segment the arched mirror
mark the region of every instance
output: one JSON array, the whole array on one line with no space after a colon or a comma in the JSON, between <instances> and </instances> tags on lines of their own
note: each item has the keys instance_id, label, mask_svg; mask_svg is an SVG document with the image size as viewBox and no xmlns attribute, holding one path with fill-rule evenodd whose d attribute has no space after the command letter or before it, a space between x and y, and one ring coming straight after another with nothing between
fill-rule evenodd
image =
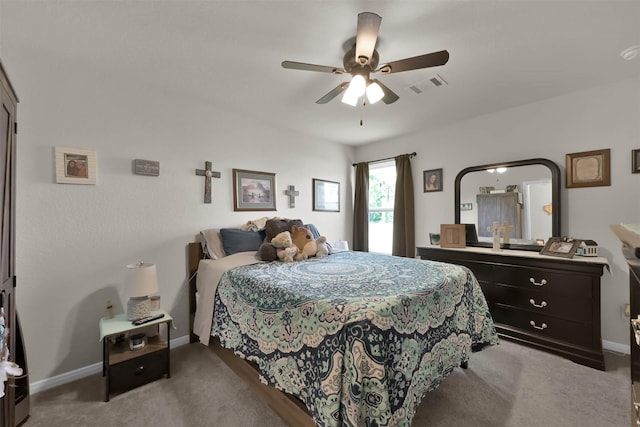
<instances>
[{"instance_id":1,"label":"arched mirror","mask_svg":"<svg viewBox=\"0 0 640 427\"><path fill-rule=\"evenodd\" d=\"M467 246L492 247L493 233L489 230L495 221L502 225L507 220L509 224L509 244L501 244L501 248L539 251L550 236L561 236L560 223L560 171L558 166L550 160L540 158L468 167L459 172L455 180L455 224L475 224L477 240L468 237Z\"/></svg>"}]
</instances>

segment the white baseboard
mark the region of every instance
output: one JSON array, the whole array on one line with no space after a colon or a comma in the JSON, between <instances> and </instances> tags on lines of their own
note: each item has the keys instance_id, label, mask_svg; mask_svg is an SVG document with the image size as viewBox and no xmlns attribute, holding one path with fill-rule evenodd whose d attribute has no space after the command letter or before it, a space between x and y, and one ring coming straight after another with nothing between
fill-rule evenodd
<instances>
[{"instance_id":1,"label":"white baseboard","mask_svg":"<svg viewBox=\"0 0 640 427\"><path fill-rule=\"evenodd\" d=\"M34 394L43 391L95 374L100 373L102 369L102 363L100 362L46 379L30 383L30 394ZM630 346L628 345L603 340L603 349L619 353L630 354ZM189 344L189 336L185 335L171 340L171 348L173 349L183 345Z\"/></svg>"},{"instance_id":2,"label":"white baseboard","mask_svg":"<svg viewBox=\"0 0 640 427\"><path fill-rule=\"evenodd\" d=\"M613 352L625 354L630 354L631 350L629 345L622 344L614 342L602 340L603 349L608 350Z\"/></svg>"},{"instance_id":3,"label":"white baseboard","mask_svg":"<svg viewBox=\"0 0 640 427\"><path fill-rule=\"evenodd\" d=\"M102 361L88 366L64 373L53 377L38 381L29 383L30 390L30 394L34 394L43 391L92 375L102 372ZM171 349L173 349L186 344L189 344L189 336L185 335L171 340Z\"/></svg>"}]
</instances>

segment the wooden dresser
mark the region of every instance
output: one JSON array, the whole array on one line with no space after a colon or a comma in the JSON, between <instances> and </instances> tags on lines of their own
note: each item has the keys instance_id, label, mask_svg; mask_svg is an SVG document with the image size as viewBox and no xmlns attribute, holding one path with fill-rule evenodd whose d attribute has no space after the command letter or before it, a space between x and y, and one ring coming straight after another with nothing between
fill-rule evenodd
<instances>
[{"instance_id":1,"label":"wooden dresser","mask_svg":"<svg viewBox=\"0 0 640 427\"><path fill-rule=\"evenodd\" d=\"M437 246L417 247L419 258L464 265L472 271L481 285L498 332L501 337L557 354L584 365L605 370L601 336L600 291L600 278L608 261L601 257L576 257L572 259L544 256L536 252L513 250L495 252L488 248L469 247L460 249L444 249Z\"/></svg>"}]
</instances>

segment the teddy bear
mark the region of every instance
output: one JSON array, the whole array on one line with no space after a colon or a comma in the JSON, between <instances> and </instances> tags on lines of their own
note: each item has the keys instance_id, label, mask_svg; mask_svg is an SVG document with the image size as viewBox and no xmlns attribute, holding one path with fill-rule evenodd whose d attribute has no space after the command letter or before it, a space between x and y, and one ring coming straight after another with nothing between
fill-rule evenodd
<instances>
[{"instance_id":1,"label":"teddy bear","mask_svg":"<svg viewBox=\"0 0 640 427\"><path fill-rule=\"evenodd\" d=\"M271 241L271 244L276 248L277 258L285 262L292 262L294 258L298 253L298 248L294 244L292 240L291 233L288 231L283 231L275 236Z\"/></svg>"},{"instance_id":2,"label":"teddy bear","mask_svg":"<svg viewBox=\"0 0 640 427\"><path fill-rule=\"evenodd\" d=\"M299 226L293 225L291 228L291 233L293 242L298 249L298 253L295 258L295 260L303 260L316 255L317 251L317 247L316 242L308 226Z\"/></svg>"},{"instance_id":3,"label":"teddy bear","mask_svg":"<svg viewBox=\"0 0 640 427\"><path fill-rule=\"evenodd\" d=\"M317 249L315 256L319 258L327 256L331 253L329 245L326 241L326 237L325 236L321 236L316 239L316 243Z\"/></svg>"}]
</instances>

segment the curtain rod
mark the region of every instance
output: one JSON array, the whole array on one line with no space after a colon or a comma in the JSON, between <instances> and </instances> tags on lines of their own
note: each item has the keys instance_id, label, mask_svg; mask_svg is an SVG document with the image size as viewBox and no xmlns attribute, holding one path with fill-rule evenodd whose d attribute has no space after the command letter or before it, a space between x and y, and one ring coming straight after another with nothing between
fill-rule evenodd
<instances>
[{"instance_id":1,"label":"curtain rod","mask_svg":"<svg viewBox=\"0 0 640 427\"><path fill-rule=\"evenodd\" d=\"M385 158L367 162L368 163L375 163L390 160L395 159L395 157L388 157L390 158ZM411 156L409 157L412 158L414 157L418 154L415 152L413 152L407 155ZM358 163L354 163L351 165L355 167L357 164Z\"/></svg>"}]
</instances>

